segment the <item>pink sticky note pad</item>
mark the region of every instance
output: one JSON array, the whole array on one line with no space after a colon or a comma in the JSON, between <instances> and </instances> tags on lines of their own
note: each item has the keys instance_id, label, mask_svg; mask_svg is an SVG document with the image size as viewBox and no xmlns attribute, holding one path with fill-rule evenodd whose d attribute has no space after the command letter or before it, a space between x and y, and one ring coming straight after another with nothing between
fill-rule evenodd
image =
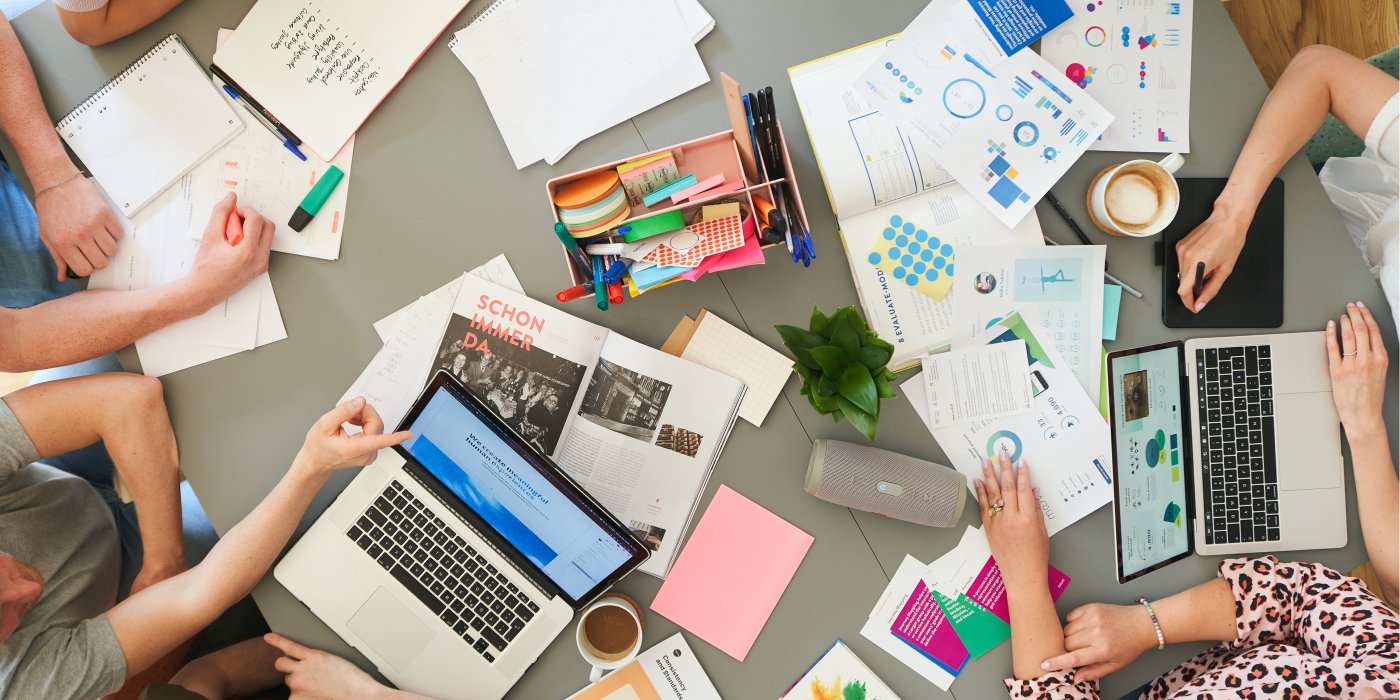
<instances>
[{"instance_id":1,"label":"pink sticky note pad","mask_svg":"<svg viewBox=\"0 0 1400 700\"><path fill-rule=\"evenodd\" d=\"M812 536L722 484L651 604L651 609L741 662L743 661L814 540Z\"/></svg>"},{"instance_id":2,"label":"pink sticky note pad","mask_svg":"<svg viewBox=\"0 0 1400 700\"><path fill-rule=\"evenodd\" d=\"M724 175L720 173L701 180L694 185L672 195L671 200L673 204L677 204L685 200L707 192L717 187L721 186L725 182Z\"/></svg>"},{"instance_id":3,"label":"pink sticky note pad","mask_svg":"<svg viewBox=\"0 0 1400 700\"><path fill-rule=\"evenodd\" d=\"M679 276L680 279L693 281L710 272L718 272L747 266L764 264L764 252L756 236L754 220L752 216L744 220L743 225L745 237L744 245L736 249L708 257L690 271Z\"/></svg>"}]
</instances>

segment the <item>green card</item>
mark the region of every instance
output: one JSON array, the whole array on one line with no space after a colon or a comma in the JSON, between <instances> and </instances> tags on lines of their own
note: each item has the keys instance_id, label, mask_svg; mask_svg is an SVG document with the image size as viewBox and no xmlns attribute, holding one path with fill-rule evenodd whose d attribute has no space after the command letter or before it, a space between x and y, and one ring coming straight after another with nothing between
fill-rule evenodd
<instances>
[{"instance_id":1,"label":"green card","mask_svg":"<svg viewBox=\"0 0 1400 700\"><path fill-rule=\"evenodd\" d=\"M972 658L977 658L989 651L1010 638L1010 626L995 615L973 601L964 594L960 594L956 600L950 598L935 590L931 590L933 596Z\"/></svg>"}]
</instances>

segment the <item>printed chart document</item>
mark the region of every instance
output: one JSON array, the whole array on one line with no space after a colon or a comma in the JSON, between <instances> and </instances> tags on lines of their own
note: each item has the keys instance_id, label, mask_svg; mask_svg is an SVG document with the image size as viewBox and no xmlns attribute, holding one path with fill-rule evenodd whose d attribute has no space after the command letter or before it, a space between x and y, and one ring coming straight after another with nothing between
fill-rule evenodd
<instances>
[{"instance_id":1,"label":"printed chart document","mask_svg":"<svg viewBox=\"0 0 1400 700\"><path fill-rule=\"evenodd\" d=\"M1027 413L1034 409L1029 384L1025 379L1026 346L1022 340L952 351L923 358L922 364L929 409L929 426L938 427Z\"/></svg>"},{"instance_id":2,"label":"printed chart document","mask_svg":"<svg viewBox=\"0 0 1400 700\"><path fill-rule=\"evenodd\" d=\"M927 565L907 554L873 609L861 631L861 635L939 688L946 691L957 677L958 671L948 669L895 634L892 630L901 612L911 598L917 586L922 585L921 576Z\"/></svg>"},{"instance_id":3,"label":"printed chart document","mask_svg":"<svg viewBox=\"0 0 1400 700\"><path fill-rule=\"evenodd\" d=\"M937 50L949 43L962 46L963 59L983 70L993 68L1043 35L1049 29L1059 25L1071 17L1072 11L1065 0L932 0L909 25L905 32L910 39Z\"/></svg>"},{"instance_id":4,"label":"printed chart document","mask_svg":"<svg viewBox=\"0 0 1400 700\"><path fill-rule=\"evenodd\" d=\"M675 2L644 0L595 0L561 3L550 0L501 0L456 33L449 48L474 76L517 168L523 168L542 159L552 164L583 140L710 81L694 43L694 8L687 8L685 15Z\"/></svg>"},{"instance_id":5,"label":"printed chart document","mask_svg":"<svg viewBox=\"0 0 1400 700\"><path fill-rule=\"evenodd\" d=\"M1033 485L1041 491L1041 506L1050 536L1109 502L1112 497L1109 429L1096 404L1083 389L1052 344L1046 340L1041 324L1019 312L1012 312L968 343L973 347L1020 339L1027 347L1026 380L1031 383L1036 409L1029 414L929 429L955 468L968 477L969 484L981 477L982 461L1007 452L1014 462L1023 458L1032 465ZM930 416L922 376L916 375L905 382L903 392L926 425Z\"/></svg>"},{"instance_id":6,"label":"printed chart document","mask_svg":"<svg viewBox=\"0 0 1400 700\"><path fill-rule=\"evenodd\" d=\"M468 0L418 0L392 9L371 0L261 0L247 13L231 40L217 49L213 60L245 93L263 106L323 160L333 159L368 116L377 107L452 20L467 4Z\"/></svg>"},{"instance_id":7,"label":"printed chart document","mask_svg":"<svg viewBox=\"0 0 1400 700\"><path fill-rule=\"evenodd\" d=\"M436 370L448 371L542 453L547 454L635 533L654 554L640 570L664 578L676 555L685 530L736 419L745 388L742 381L647 347L472 274L465 274L451 303L437 292L424 297L399 319L389 340L345 396L363 395L378 408L386 425L397 425Z\"/></svg>"},{"instance_id":8,"label":"printed chart document","mask_svg":"<svg viewBox=\"0 0 1400 700\"><path fill-rule=\"evenodd\" d=\"M599 681L570 696L565 700L722 700L682 634L678 632L648 649L627 665L609 673Z\"/></svg>"},{"instance_id":9,"label":"printed chart document","mask_svg":"<svg viewBox=\"0 0 1400 700\"><path fill-rule=\"evenodd\" d=\"M906 131L921 135L931 146L931 156L1006 226L1014 226L1034 211L1034 206L1114 119L1112 115L1031 49L1022 49L992 68L973 58L956 34L944 31L918 35L911 24L860 77L855 86L872 104Z\"/></svg>"},{"instance_id":10,"label":"printed chart document","mask_svg":"<svg viewBox=\"0 0 1400 700\"><path fill-rule=\"evenodd\" d=\"M1029 309L1042 325L1044 337L1050 341L1090 396L1098 396L1100 384L1104 299L1103 286L1106 246L1060 246L1023 248L991 247L972 247L964 250L959 266L967 273L956 281L959 303L954 309L954 348L977 335L1014 308Z\"/></svg>"},{"instance_id":11,"label":"printed chart document","mask_svg":"<svg viewBox=\"0 0 1400 700\"><path fill-rule=\"evenodd\" d=\"M1192 30L1194 0L1139 0L1128 2L1089 0L1080 4L1074 17L1046 35L1040 44L1043 58L1119 118L1091 145L1089 150L1180 153L1189 152Z\"/></svg>"}]
</instances>

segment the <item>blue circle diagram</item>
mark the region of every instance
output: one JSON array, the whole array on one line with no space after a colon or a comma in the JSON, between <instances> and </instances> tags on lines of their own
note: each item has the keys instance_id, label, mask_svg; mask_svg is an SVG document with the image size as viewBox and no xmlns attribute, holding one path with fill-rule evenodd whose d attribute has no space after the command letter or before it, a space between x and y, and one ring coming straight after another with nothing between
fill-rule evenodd
<instances>
[{"instance_id":1,"label":"blue circle diagram","mask_svg":"<svg viewBox=\"0 0 1400 700\"><path fill-rule=\"evenodd\" d=\"M1052 161L1058 156L1058 151L1054 147L1048 146L1044 148L1042 155L1046 161Z\"/></svg>"},{"instance_id":2,"label":"blue circle diagram","mask_svg":"<svg viewBox=\"0 0 1400 700\"><path fill-rule=\"evenodd\" d=\"M962 119L970 119L981 113L986 103L986 95L985 90L979 83L969 78L958 78L949 83L943 92L943 103L945 108L952 116Z\"/></svg>"},{"instance_id":3,"label":"blue circle diagram","mask_svg":"<svg viewBox=\"0 0 1400 700\"><path fill-rule=\"evenodd\" d=\"M1022 442L1017 434L1008 430L999 430L990 436L987 445L987 454L989 459L995 459L1004 451L1009 453L1010 459L1013 463L1019 460L1022 454Z\"/></svg>"},{"instance_id":4,"label":"blue circle diagram","mask_svg":"<svg viewBox=\"0 0 1400 700\"><path fill-rule=\"evenodd\" d=\"M1011 106L1007 104L1002 104L995 108L995 116L1001 121L1009 121L1013 115L1013 110Z\"/></svg>"},{"instance_id":5,"label":"blue circle diagram","mask_svg":"<svg viewBox=\"0 0 1400 700\"><path fill-rule=\"evenodd\" d=\"M1021 121L1013 128L1013 139L1019 145L1025 147L1029 147L1034 145L1038 139L1039 133L1038 127L1033 123L1029 121Z\"/></svg>"}]
</instances>

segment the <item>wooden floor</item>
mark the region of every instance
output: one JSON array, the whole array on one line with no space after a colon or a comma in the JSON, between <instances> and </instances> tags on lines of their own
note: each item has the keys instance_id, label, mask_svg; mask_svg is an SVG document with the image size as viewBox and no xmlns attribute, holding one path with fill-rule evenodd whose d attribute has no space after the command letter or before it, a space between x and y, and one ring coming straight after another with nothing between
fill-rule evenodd
<instances>
[{"instance_id":1,"label":"wooden floor","mask_svg":"<svg viewBox=\"0 0 1400 700\"><path fill-rule=\"evenodd\" d=\"M1397 0L1225 0L1224 5L1268 84L1272 87L1287 64L1299 49L1312 44L1328 44L1364 59L1397 46Z\"/></svg>"}]
</instances>

